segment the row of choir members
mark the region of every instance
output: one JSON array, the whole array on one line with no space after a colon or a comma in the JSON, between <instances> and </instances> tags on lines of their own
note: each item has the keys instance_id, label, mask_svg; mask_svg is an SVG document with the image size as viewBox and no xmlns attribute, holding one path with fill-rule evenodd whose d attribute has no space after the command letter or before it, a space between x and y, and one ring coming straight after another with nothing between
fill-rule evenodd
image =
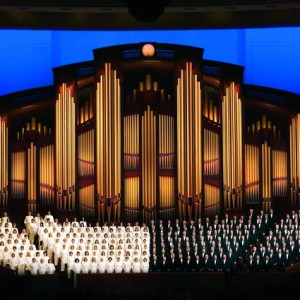
<instances>
[{"instance_id":1,"label":"row of choir members","mask_svg":"<svg viewBox=\"0 0 300 300\"><path fill-rule=\"evenodd\" d=\"M121 257L114 258L110 257L106 260L102 259L98 261L93 257L90 261L85 256L81 261L79 258L75 258L73 262L69 262L68 267L68 273L70 278L70 271L72 271L76 274L83 273L83 274L92 273L149 273L149 260L145 257L140 261L137 257L130 261L130 257L126 256L123 260Z\"/></svg>"},{"instance_id":2,"label":"row of choir members","mask_svg":"<svg viewBox=\"0 0 300 300\"><path fill-rule=\"evenodd\" d=\"M143 251L149 253L150 247L146 240L143 244L139 239L136 243L120 244L102 244L84 243L82 240L82 243L76 243L76 241L69 243L61 243L58 241L51 240L51 243L48 239L43 245L43 249L47 251L47 252L50 257L54 254L55 256L59 256L60 252L64 249L67 251L73 250L88 251L92 251L100 253L105 253L107 256L107 253L115 253L119 251L123 253L129 252L134 252L139 254Z\"/></svg>"},{"instance_id":3,"label":"row of choir members","mask_svg":"<svg viewBox=\"0 0 300 300\"><path fill-rule=\"evenodd\" d=\"M19 275L23 275L28 273L33 275L42 274L54 274L56 269L54 265L47 255L38 255L41 253L37 251L36 256L28 250L25 255L23 251L15 252L11 252L5 251L2 253L0 253L0 264L5 267L8 267L13 270Z\"/></svg>"},{"instance_id":4,"label":"row of choir members","mask_svg":"<svg viewBox=\"0 0 300 300\"><path fill-rule=\"evenodd\" d=\"M129 222L125 227L122 222L120 225L113 225L115 224L108 225L106 222L102 227L98 221L95 226L93 226L85 221L84 217L82 217L82 220L78 221L76 217L70 222L67 217L63 223L61 223L56 219L52 216L50 210L44 218L38 217L33 217L30 211L29 211L27 216L25 216L24 223L26 228L34 221L38 227L42 226L43 227L57 228L58 227L66 229L81 230L88 229L86 228L92 229L96 229L97 231L112 232L114 233L119 232L129 231L131 232L135 231L139 231L147 229L148 231L148 228L145 223L140 226L137 221L133 226Z\"/></svg>"},{"instance_id":5,"label":"row of choir members","mask_svg":"<svg viewBox=\"0 0 300 300\"><path fill-rule=\"evenodd\" d=\"M40 242L41 241L45 240L43 239L52 238L69 239L76 238L74 239L94 240L98 240L99 243L102 243L102 241L107 242L116 243L116 241L120 241L123 243L127 241L130 242L135 239L146 239L148 242L150 239L150 235L147 231L141 234L138 233L134 234L129 233L124 235L120 234L115 235L113 234L110 235L106 233L102 235L101 233L73 233L57 232L55 233L46 231L43 231L38 234Z\"/></svg>"}]
</instances>

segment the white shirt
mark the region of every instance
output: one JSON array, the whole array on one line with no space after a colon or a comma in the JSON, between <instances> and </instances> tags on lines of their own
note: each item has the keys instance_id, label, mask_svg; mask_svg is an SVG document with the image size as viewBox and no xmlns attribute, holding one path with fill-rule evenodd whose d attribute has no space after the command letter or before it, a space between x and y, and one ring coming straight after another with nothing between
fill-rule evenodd
<instances>
[{"instance_id":1,"label":"white shirt","mask_svg":"<svg viewBox=\"0 0 300 300\"><path fill-rule=\"evenodd\" d=\"M34 217L31 215L27 215L24 220L24 223L26 226L29 225Z\"/></svg>"},{"instance_id":2,"label":"white shirt","mask_svg":"<svg viewBox=\"0 0 300 300\"><path fill-rule=\"evenodd\" d=\"M46 274L47 268L47 263L43 262L44 263L39 263L38 269L38 273L41 274Z\"/></svg>"},{"instance_id":3,"label":"white shirt","mask_svg":"<svg viewBox=\"0 0 300 300\"><path fill-rule=\"evenodd\" d=\"M48 263L47 265L47 269L46 270L47 274L54 274L55 272L55 267L53 263Z\"/></svg>"},{"instance_id":4,"label":"white shirt","mask_svg":"<svg viewBox=\"0 0 300 300\"><path fill-rule=\"evenodd\" d=\"M123 263L120 259L118 262L118 259L115 263L115 272L118 273L122 273L123 267Z\"/></svg>"},{"instance_id":5,"label":"white shirt","mask_svg":"<svg viewBox=\"0 0 300 300\"><path fill-rule=\"evenodd\" d=\"M106 262L104 261L101 262L101 260L98 265L99 272L101 273L105 273L106 267Z\"/></svg>"},{"instance_id":6,"label":"white shirt","mask_svg":"<svg viewBox=\"0 0 300 300\"><path fill-rule=\"evenodd\" d=\"M123 264L123 268L125 273L130 273L131 271L131 261L129 260L125 260Z\"/></svg>"},{"instance_id":7,"label":"white shirt","mask_svg":"<svg viewBox=\"0 0 300 300\"><path fill-rule=\"evenodd\" d=\"M97 273L98 266L97 262L91 262L90 265L90 272L94 274Z\"/></svg>"},{"instance_id":8,"label":"white shirt","mask_svg":"<svg viewBox=\"0 0 300 300\"><path fill-rule=\"evenodd\" d=\"M113 273L114 271L115 266L115 262L113 261L108 261L107 264L106 269L108 274L109 273Z\"/></svg>"},{"instance_id":9,"label":"white shirt","mask_svg":"<svg viewBox=\"0 0 300 300\"><path fill-rule=\"evenodd\" d=\"M30 271L31 275L37 275L39 266L37 262L32 262L30 265Z\"/></svg>"},{"instance_id":10,"label":"white shirt","mask_svg":"<svg viewBox=\"0 0 300 300\"><path fill-rule=\"evenodd\" d=\"M75 274L79 274L81 271L82 267L80 262L74 262L73 264L73 268L72 268Z\"/></svg>"},{"instance_id":11,"label":"white shirt","mask_svg":"<svg viewBox=\"0 0 300 300\"><path fill-rule=\"evenodd\" d=\"M82 273L87 274L89 271L90 267L90 263L88 261L84 261L81 263L81 267Z\"/></svg>"},{"instance_id":12,"label":"white shirt","mask_svg":"<svg viewBox=\"0 0 300 300\"><path fill-rule=\"evenodd\" d=\"M141 267L140 262L137 261L136 263L136 261L132 263L132 272L135 273L140 273L141 271Z\"/></svg>"},{"instance_id":13,"label":"white shirt","mask_svg":"<svg viewBox=\"0 0 300 300\"><path fill-rule=\"evenodd\" d=\"M149 271L149 263L148 262L144 262L144 260L141 264L141 272L144 273L148 273Z\"/></svg>"}]
</instances>

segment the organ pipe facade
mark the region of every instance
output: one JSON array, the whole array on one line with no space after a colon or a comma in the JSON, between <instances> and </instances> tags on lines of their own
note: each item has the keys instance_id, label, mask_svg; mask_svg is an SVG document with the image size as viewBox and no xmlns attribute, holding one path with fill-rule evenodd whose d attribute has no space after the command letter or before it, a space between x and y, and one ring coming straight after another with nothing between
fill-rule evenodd
<instances>
[{"instance_id":1,"label":"organ pipe facade","mask_svg":"<svg viewBox=\"0 0 300 300\"><path fill-rule=\"evenodd\" d=\"M245 144L244 150L245 152L245 202L248 204L255 204L260 203L260 177L259 148L257 145L249 144Z\"/></svg>"},{"instance_id":2,"label":"organ pipe facade","mask_svg":"<svg viewBox=\"0 0 300 300\"><path fill-rule=\"evenodd\" d=\"M181 45L140 43L94 49L94 60L53 69L55 86L40 88L0 97L0 210L20 211L21 217L29 210L36 212L44 212L49 209L58 214L85 217L92 221L110 222L129 221L142 221L148 223L152 219L196 219L217 214L242 212L251 208L268 210L276 207L281 211L289 206L300 207L300 141L300 118L299 95L271 89L243 84L243 67L214 61L203 60L203 49ZM143 52L145 46L153 51Z\"/></svg>"},{"instance_id":3,"label":"organ pipe facade","mask_svg":"<svg viewBox=\"0 0 300 300\"><path fill-rule=\"evenodd\" d=\"M156 178L156 164L157 166L156 157L156 117L153 112L150 108L150 106L147 106L147 109L142 117L142 178L143 186L142 190L143 204L143 220L154 219L155 215L156 197L156 191L157 187Z\"/></svg>"},{"instance_id":4,"label":"organ pipe facade","mask_svg":"<svg viewBox=\"0 0 300 300\"><path fill-rule=\"evenodd\" d=\"M105 63L104 72L100 77L100 81L97 83L96 98L96 123L97 133L96 137L97 155L97 185L96 185L98 201L98 209L102 218L112 221L119 221L121 210L120 196L121 192L121 123L120 82L117 76L116 70L113 70L110 63Z\"/></svg>"},{"instance_id":5,"label":"organ pipe facade","mask_svg":"<svg viewBox=\"0 0 300 300\"><path fill-rule=\"evenodd\" d=\"M54 144L49 144L40 148L40 162L39 166L40 182L40 200L43 205L50 206L55 204L55 187L54 156L55 156L54 149Z\"/></svg>"},{"instance_id":6,"label":"organ pipe facade","mask_svg":"<svg viewBox=\"0 0 300 300\"><path fill-rule=\"evenodd\" d=\"M23 198L25 197L26 189L25 185L26 183L26 152L24 151L20 151L16 152L11 153L11 197L14 198Z\"/></svg>"},{"instance_id":7,"label":"organ pipe facade","mask_svg":"<svg viewBox=\"0 0 300 300\"><path fill-rule=\"evenodd\" d=\"M242 171L243 167L242 154L242 105L239 93L239 86L232 82L226 88L225 95L223 96L222 109L222 126L223 148L223 172L224 194L224 207L227 209L242 209L242 192L243 180Z\"/></svg>"},{"instance_id":8,"label":"organ pipe facade","mask_svg":"<svg viewBox=\"0 0 300 300\"><path fill-rule=\"evenodd\" d=\"M289 125L290 137L290 191L291 205L295 206L300 204L300 184L299 180L300 176L300 124L300 114L297 114L292 117L290 127Z\"/></svg>"},{"instance_id":9,"label":"organ pipe facade","mask_svg":"<svg viewBox=\"0 0 300 300\"><path fill-rule=\"evenodd\" d=\"M201 98L201 91L200 82L197 74L193 73L192 63L189 61L181 71L177 84L177 165L179 208L179 215L181 219L192 218L192 213L190 209L194 202L198 200L202 192L202 158L201 151L202 147Z\"/></svg>"},{"instance_id":10,"label":"organ pipe facade","mask_svg":"<svg viewBox=\"0 0 300 300\"><path fill-rule=\"evenodd\" d=\"M0 115L0 162L1 166L0 173L0 208L6 209L7 207L8 195L8 129L7 124L6 117Z\"/></svg>"},{"instance_id":11,"label":"organ pipe facade","mask_svg":"<svg viewBox=\"0 0 300 300\"><path fill-rule=\"evenodd\" d=\"M68 87L66 83L63 83L60 87L60 89L55 107L56 121L56 184L57 210L60 211L66 210L70 211L75 210L75 180L76 176L75 171L75 154L76 150L75 145L75 105L73 93L73 86Z\"/></svg>"}]
</instances>

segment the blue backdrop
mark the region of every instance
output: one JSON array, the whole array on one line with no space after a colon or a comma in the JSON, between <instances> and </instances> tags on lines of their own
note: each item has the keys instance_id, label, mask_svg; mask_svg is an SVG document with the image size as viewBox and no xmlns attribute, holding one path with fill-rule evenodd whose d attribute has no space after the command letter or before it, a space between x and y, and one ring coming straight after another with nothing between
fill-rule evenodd
<instances>
[{"instance_id":1,"label":"blue backdrop","mask_svg":"<svg viewBox=\"0 0 300 300\"><path fill-rule=\"evenodd\" d=\"M155 42L170 43L194 46L204 48L204 59L208 59L236 64L245 67L244 76L244 83L252 84L300 93L300 27L285 27L283 28L241 29L203 30L196 30L116 31L73 31L51 30L0 30L0 95L31 88L35 88L53 84L52 68L64 65L93 59L93 49L120 44L147 42Z\"/></svg>"}]
</instances>

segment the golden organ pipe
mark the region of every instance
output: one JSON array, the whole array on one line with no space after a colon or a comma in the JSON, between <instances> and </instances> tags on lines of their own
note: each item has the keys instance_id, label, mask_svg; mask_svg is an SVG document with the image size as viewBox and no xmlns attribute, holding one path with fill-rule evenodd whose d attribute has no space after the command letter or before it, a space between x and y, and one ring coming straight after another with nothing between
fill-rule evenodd
<instances>
[{"instance_id":1,"label":"golden organ pipe","mask_svg":"<svg viewBox=\"0 0 300 300\"><path fill-rule=\"evenodd\" d=\"M90 102L86 101L84 103L84 121L88 121L89 119L89 103Z\"/></svg>"},{"instance_id":2,"label":"golden organ pipe","mask_svg":"<svg viewBox=\"0 0 300 300\"><path fill-rule=\"evenodd\" d=\"M114 200L120 192L120 175L121 171L120 160L121 137L120 132L120 84L119 79L116 78L116 71L111 71L111 64L105 63L105 75L100 77L100 81L97 85L96 117L97 131L97 174L97 194L105 199L110 198L114 201ZM131 161L126 158L123 163L125 164L129 161ZM125 118L124 121L127 127L128 123ZM116 217L115 212L117 210L113 210L114 217ZM123 141L127 143L128 139L127 138ZM118 215L119 213L119 206L118 208Z\"/></svg>"},{"instance_id":3,"label":"golden organ pipe","mask_svg":"<svg viewBox=\"0 0 300 300\"><path fill-rule=\"evenodd\" d=\"M151 85L152 87L151 80L151 75L150 74L146 74L145 85L145 90L151 90Z\"/></svg>"},{"instance_id":4,"label":"golden organ pipe","mask_svg":"<svg viewBox=\"0 0 300 300\"><path fill-rule=\"evenodd\" d=\"M2 191L1 195L0 196L0 204L4 209L7 205L7 192L8 180L7 182L8 177L7 172L8 174L8 167L7 169L8 163L8 154L7 150L8 144L8 130L6 126L6 122L5 119L0 116L0 160L2 165L0 171L0 191ZM2 206L1 204L2 201Z\"/></svg>"}]
</instances>

